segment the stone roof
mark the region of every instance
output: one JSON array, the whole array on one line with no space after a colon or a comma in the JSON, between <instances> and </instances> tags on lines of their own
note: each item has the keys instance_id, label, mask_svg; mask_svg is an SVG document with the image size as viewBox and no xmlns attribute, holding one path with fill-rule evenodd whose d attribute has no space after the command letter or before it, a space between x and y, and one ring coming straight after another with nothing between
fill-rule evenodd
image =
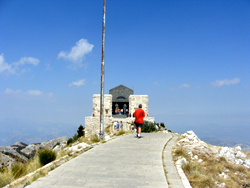
<instances>
[{"instance_id":1,"label":"stone roof","mask_svg":"<svg viewBox=\"0 0 250 188\"><path fill-rule=\"evenodd\" d=\"M114 88L109 90L109 94L113 95L112 96L112 102L129 102L129 96L134 94L133 90L123 85L120 85Z\"/></svg>"}]
</instances>

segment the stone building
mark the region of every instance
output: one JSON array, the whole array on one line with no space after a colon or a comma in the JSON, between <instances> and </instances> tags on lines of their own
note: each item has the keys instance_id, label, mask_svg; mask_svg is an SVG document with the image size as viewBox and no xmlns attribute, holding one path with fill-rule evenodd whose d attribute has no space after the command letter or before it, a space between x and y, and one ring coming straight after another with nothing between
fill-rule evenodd
<instances>
[{"instance_id":1,"label":"stone building","mask_svg":"<svg viewBox=\"0 0 250 188\"><path fill-rule=\"evenodd\" d=\"M154 122L154 118L147 115L149 114L148 107L148 95L134 95L134 90L122 85L121 85L109 90L109 94L104 94L104 129L115 121L123 121L123 128L125 131L129 129L128 123L132 123L134 120L133 115L134 111L138 108L139 104L142 104L142 108L145 112L145 116L144 120ZM88 117L85 117L85 136L89 136L93 134L97 134L100 129L100 94L93 94L93 107L92 116Z\"/></svg>"}]
</instances>

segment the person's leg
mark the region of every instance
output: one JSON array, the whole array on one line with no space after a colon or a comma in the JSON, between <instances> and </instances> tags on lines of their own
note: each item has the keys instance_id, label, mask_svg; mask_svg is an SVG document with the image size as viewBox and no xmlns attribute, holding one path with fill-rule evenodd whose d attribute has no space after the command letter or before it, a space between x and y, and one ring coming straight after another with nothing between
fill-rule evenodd
<instances>
[{"instance_id":1,"label":"person's leg","mask_svg":"<svg viewBox=\"0 0 250 188\"><path fill-rule=\"evenodd\" d=\"M140 136L141 132L141 127L138 127L138 133Z\"/></svg>"},{"instance_id":2,"label":"person's leg","mask_svg":"<svg viewBox=\"0 0 250 188\"><path fill-rule=\"evenodd\" d=\"M137 135L138 133L138 138L141 138L141 131L142 125L138 125L138 130Z\"/></svg>"}]
</instances>

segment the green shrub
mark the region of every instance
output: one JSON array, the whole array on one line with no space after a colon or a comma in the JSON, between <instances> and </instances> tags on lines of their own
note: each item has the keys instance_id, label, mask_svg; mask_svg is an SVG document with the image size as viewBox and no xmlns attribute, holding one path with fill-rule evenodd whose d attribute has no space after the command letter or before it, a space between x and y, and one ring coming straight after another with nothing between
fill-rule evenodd
<instances>
[{"instance_id":1,"label":"green shrub","mask_svg":"<svg viewBox=\"0 0 250 188\"><path fill-rule=\"evenodd\" d=\"M72 137L72 141L74 142L77 141L79 137L77 133Z\"/></svg>"},{"instance_id":2,"label":"green shrub","mask_svg":"<svg viewBox=\"0 0 250 188\"><path fill-rule=\"evenodd\" d=\"M45 150L41 150L38 155L40 164L43 166L55 160L56 158L56 152L53 151L48 149L43 149Z\"/></svg>"},{"instance_id":3,"label":"green shrub","mask_svg":"<svg viewBox=\"0 0 250 188\"><path fill-rule=\"evenodd\" d=\"M20 177L24 175L25 175L26 171L26 165L20 162L16 162L12 167L11 170L12 174L15 179Z\"/></svg>"},{"instance_id":4,"label":"green shrub","mask_svg":"<svg viewBox=\"0 0 250 188\"><path fill-rule=\"evenodd\" d=\"M146 121L144 121L142 128L141 132L142 131L143 132L147 132L147 133L155 131L157 131L156 125L154 123Z\"/></svg>"},{"instance_id":5,"label":"green shrub","mask_svg":"<svg viewBox=\"0 0 250 188\"><path fill-rule=\"evenodd\" d=\"M71 138L70 137L67 141L67 145L70 145L68 144L73 143L73 139Z\"/></svg>"}]
</instances>

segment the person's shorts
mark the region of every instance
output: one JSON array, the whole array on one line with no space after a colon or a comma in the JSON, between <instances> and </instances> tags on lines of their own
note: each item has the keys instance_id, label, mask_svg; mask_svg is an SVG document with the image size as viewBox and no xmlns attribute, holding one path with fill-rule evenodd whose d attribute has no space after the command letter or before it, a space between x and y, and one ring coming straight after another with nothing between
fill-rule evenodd
<instances>
[{"instance_id":1,"label":"person's shorts","mask_svg":"<svg viewBox=\"0 0 250 188\"><path fill-rule=\"evenodd\" d=\"M142 124L137 123L135 122L136 127L138 127L142 128Z\"/></svg>"}]
</instances>

